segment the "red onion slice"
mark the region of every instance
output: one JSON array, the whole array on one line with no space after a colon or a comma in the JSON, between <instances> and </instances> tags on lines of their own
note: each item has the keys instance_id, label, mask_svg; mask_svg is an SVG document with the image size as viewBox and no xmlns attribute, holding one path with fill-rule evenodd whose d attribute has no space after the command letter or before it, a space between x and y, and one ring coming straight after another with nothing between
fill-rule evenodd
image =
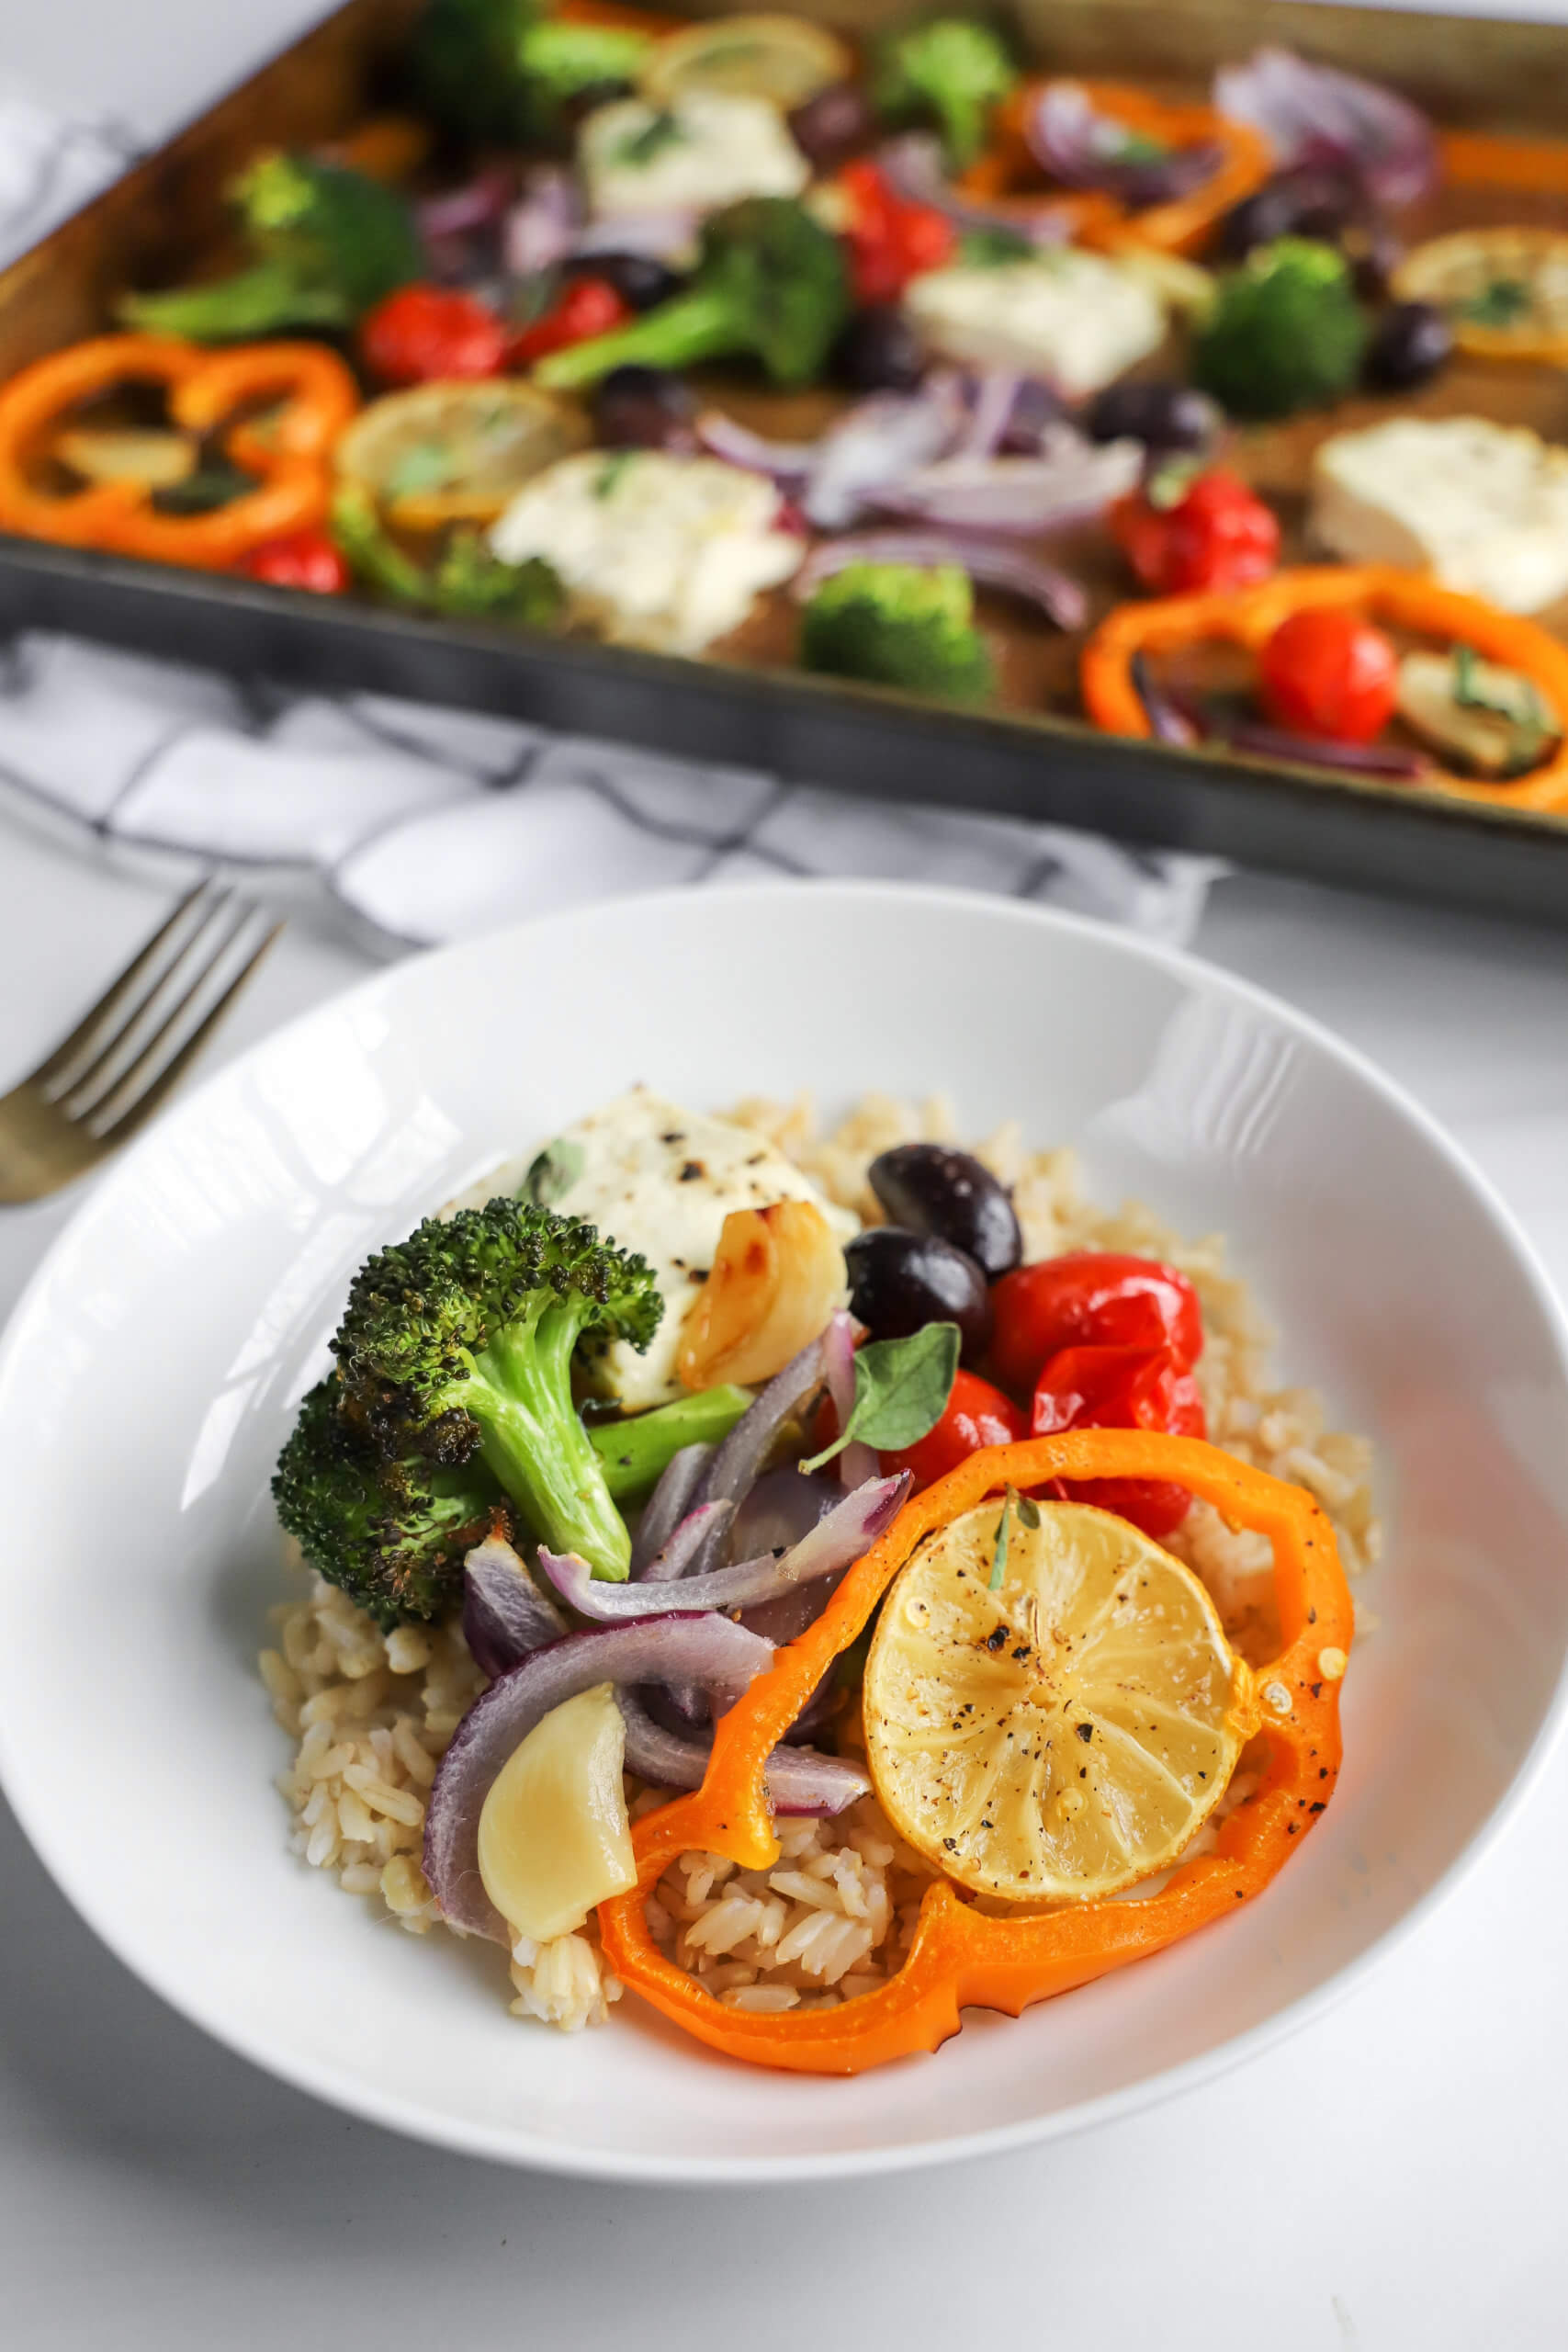
<instances>
[{"instance_id":1,"label":"red onion slice","mask_svg":"<svg viewBox=\"0 0 1568 2352\"><path fill-rule=\"evenodd\" d=\"M735 467L765 475L792 497L803 489L818 457L821 442L790 443L774 441L748 428L716 409L701 412L694 424L698 439L708 453Z\"/></svg>"},{"instance_id":2,"label":"red onion slice","mask_svg":"<svg viewBox=\"0 0 1568 2352\"><path fill-rule=\"evenodd\" d=\"M847 1427L853 1409L855 1396L854 1352L861 1328L852 1315L841 1313L835 1316L824 1335L824 1371L840 1432ZM840 1482L853 1492L875 1477L879 1467L877 1455L868 1445L856 1442L848 1445L837 1458Z\"/></svg>"},{"instance_id":3,"label":"red onion slice","mask_svg":"<svg viewBox=\"0 0 1568 2352\"><path fill-rule=\"evenodd\" d=\"M773 1599L795 1587L842 1570L860 1558L894 1519L909 1489L911 1479L907 1472L896 1477L872 1479L847 1497L783 1555L770 1554L662 1586L649 1581L614 1585L594 1578L587 1562L575 1555L558 1555L541 1545L539 1557L542 1572L577 1611L602 1624L635 1622L663 1612L687 1612L694 1609L728 1611Z\"/></svg>"},{"instance_id":4,"label":"red onion slice","mask_svg":"<svg viewBox=\"0 0 1568 2352\"><path fill-rule=\"evenodd\" d=\"M721 1442L698 1493L703 1502L724 1499L739 1505L749 1492L780 1430L820 1388L824 1381L823 1354L826 1333L813 1340L763 1387L756 1400Z\"/></svg>"},{"instance_id":5,"label":"red onion slice","mask_svg":"<svg viewBox=\"0 0 1568 2352\"><path fill-rule=\"evenodd\" d=\"M649 1565L637 1585L627 1584L626 1590L634 1594L641 1586L669 1584L692 1577L701 1566L726 1548L735 1506L727 1500L696 1505L682 1521L660 1554ZM630 1608L612 1613L619 1617L629 1617L674 1603L650 1601L643 1611ZM591 1609L582 1612L596 1617L602 1612Z\"/></svg>"},{"instance_id":6,"label":"red onion slice","mask_svg":"<svg viewBox=\"0 0 1568 2352\"><path fill-rule=\"evenodd\" d=\"M1062 424L1046 429L1040 457L949 458L876 492L878 507L928 525L1021 537L1039 535L1096 515L1135 486L1143 469L1143 446L1129 439L1092 445L1070 426Z\"/></svg>"},{"instance_id":7,"label":"red onion slice","mask_svg":"<svg viewBox=\"0 0 1568 2352\"><path fill-rule=\"evenodd\" d=\"M876 503L882 487L898 482L940 458L953 446L967 422L963 379L953 370L931 373L914 394L878 393L854 406L822 439L801 503L806 519L818 530L839 530L849 526L866 506Z\"/></svg>"},{"instance_id":8,"label":"red onion slice","mask_svg":"<svg viewBox=\"0 0 1568 2352\"><path fill-rule=\"evenodd\" d=\"M767 1794L776 1814L826 1817L839 1814L871 1790L869 1777L854 1764L807 1748L776 1747L772 1751L763 1771ZM627 1769L659 1788L695 1789L705 1777L711 1752L711 1740L682 1739L654 1722L635 1694L618 1690L616 1695L626 1726L626 1761Z\"/></svg>"},{"instance_id":9,"label":"red onion slice","mask_svg":"<svg viewBox=\"0 0 1568 2352\"><path fill-rule=\"evenodd\" d=\"M711 1443L698 1442L680 1449L668 1463L639 1518L632 1546L630 1575L635 1581L648 1574L650 1565L662 1552L691 1507L715 1450Z\"/></svg>"},{"instance_id":10,"label":"red onion slice","mask_svg":"<svg viewBox=\"0 0 1568 2352\"><path fill-rule=\"evenodd\" d=\"M1214 79L1214 104L1224 115L1257 129L1269 140L1280 170L1304 164L1329 164L1349 168L1379 201L1391 206L1408 205L1431 193L1440 179L1439 153L1433 126L1415 105L1377 83L1326 66L1311 64L1286 48L1266 45L1245 64L1220 69Z\"/></svg>"},{"instance_id":11,"label":"red onion slice","mask_svg":"<svg viewBox=\"0 0 1568 2352\"><path fill-rule=\"evenodd\" d=\"M520 1663L524 1657L561 1637L569 1631L568 1620L554 1601L540 1590L516 1550L502 1538L491 1536L466 1555L462 1625L467 1644L482 1672L492 1680Z\"/></svg>"},{"instance_id":12,"label":"red onion slice","mask_svg":"<svg viewBox=\"0 0 1568 2352\"><path fill-rule=\"evenodd\" d=\"M416 224L422 237L441 240L459 236L499 221L512 204L517 187L514 173L508 165L491 165L458 187L421 200L414 208Z\"/></svg>"},{"instance_id":13,"label":"red onion slice","mask_svg":"<svg viewBox=\"0 0 1568 2352\"><path fill-rule=\"evenodd\" d=\"M1145 656L1140 651L1133 655L1131 665L1132 681L1156 741L1190 749L1198 742L1205 729L1182 701L1166 690L1154 679Z\"/></svg>"},{"instance_id":14,"label":"red onion slice","mask_svg":"<svg viewBox=\"0 0 1568 2352\"><path fill-rule=\"evenodd\" d=\"M485 1798L499 1773L523 1740L554 1708L598 1684L673 1679L720 1687L737 1695L773 1661L773 1645L720 1613L709 1611L577 1632L538 1650L494 1681L466 1713L437 1770L427 1805L423 1858L423 1872L443 1916L456 1927L510 1945L512 1934L484 1891L478 1862L478 1825Z\"/></svg>"},{"instance_id":15,"label":"red onion slice","mask_svg":"<svg viewBox=\"0 0 1568 2352\"><path fill-rule=\"evenodd\" d=\"M1415 782L1432 773L1432 763L1419 752L1395 745L1352 743L1299 734L1261 722L1218 719L1210 722L1209 737L1234 751L1264 758L1285 760L1388 782Z\"/></svg>"},{"instance_id":16,"label":"red onion slice","mask_svg":"<svg viewBox=\"0 0 1568 2352\"><path fill-rule=\"evenodd\" d=\"M816 548L793 580L792 594L804 602L821 581L852 562L904 563L925 569L957 563L977 584L1015 595L1034 606L1060 628L1070 631L1083 627L1089 610L1082 586L1066 571L1006 541L958 531L892 529L851 534Z\"/></svg>"},{"instance_id":17,"label":"red onion slice","mask_svg":"<svg viewBox=\"0 0 1568 2352\"><path fill-rule=\"evenodd\" d=\"M975 381L973 403L966 426L952 455L964 458L987 458L997 453L1003 444L1024 379L1020 372L992 368L982 373Z\"/></svg>"},{"instance_id":18,"label":"red onion slice","mask_svg":"<svg viewBox=\"0 0 1568 2352\"><path fill-rule=\"evenodd\" d=\"M1224 159L1222 149L1212 140L1140 158L1129 130L1113 116L1097 111L1082 84L1053 79L1039 91L1024 113L1024 139L1035 159L1051 177L1070 187L1106 190L1135 209L1174 200L1212 179Z\"/></svg>"},{"instance_id":19,"label":"red onion slice","mask_svg":"<svg viewBox=\"0 0 1568 2352\"><path fill-rule=\"evenodd\" d=\"M545 165L531 169L525 177L523 195L506 215L502 237L502 254L505 268L514 277L528 277L552 267L573 251L582 218L581 197L573 175L558 167Z\"/></svg>"},{"instance_id":20,"label":"red onion slice","mask_svg":"<svg viewBox=\"0 0 1568 2352\"><path fill-rule=\"evenodd\" d=\"M911 133L887 143L879 152L877 160L886 181L899 196L939 210L961 231L1007 231L1037 246L1058 245L1068 241L1072 226L1065 212L1036 204L989 204L960 196L949 184L943 172L940 141L922 133Z\"/></svg>"}]
</instances>

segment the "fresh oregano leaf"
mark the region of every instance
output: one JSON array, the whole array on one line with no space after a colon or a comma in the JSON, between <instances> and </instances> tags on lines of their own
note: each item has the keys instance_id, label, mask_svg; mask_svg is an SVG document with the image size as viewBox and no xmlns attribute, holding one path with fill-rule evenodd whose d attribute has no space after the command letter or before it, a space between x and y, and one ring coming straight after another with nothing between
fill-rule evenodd
<instances>
[{"instance_id":1,"label":"fresh oregano leaf","mask_svg":"<svg viewBox=\"0 0 1568 2352\"><path fill-rule=\"evenodd\" d=\"M803 1471L816 1470L852 1442L863 1442L879 1451L900 1451L927 1435L946 1410L957 1370L962 1338L957 1324L939 1321L902 1338L869 1343L857 1351L854 1362L855 1394L848 1422L835 1442L821 1453L799 1465Z\"/></svg>"},{"instance_id":2,"label":"fresh oregano leaf","mask_svg":"<svg viewBox=\"0 0 1568 2352\"><path fill-rule=\"evenodd\" d=\"M1015 1489L1009 1484L1005 1493L1001 1514L998 1522L991 1570L987 1588L992 1593L999 1589L1003 1582L1009 1548L1011 1516L1018 1498Z\"/></svg>"},{"instance_id":3,"label":"fresh oregano leaf","mask_svg":"<svg viewBox=\"0 0 1568 2352\"><path fill-rule=\"evenodd\" d=\"M536 1205L550 1208L571 1190L581 1176L585 1163L585 1151L581 1145L567 1139L557 1139L546 1147L531 1164L522 1188L524 1196Z\"/></svg>"}]
</instances>

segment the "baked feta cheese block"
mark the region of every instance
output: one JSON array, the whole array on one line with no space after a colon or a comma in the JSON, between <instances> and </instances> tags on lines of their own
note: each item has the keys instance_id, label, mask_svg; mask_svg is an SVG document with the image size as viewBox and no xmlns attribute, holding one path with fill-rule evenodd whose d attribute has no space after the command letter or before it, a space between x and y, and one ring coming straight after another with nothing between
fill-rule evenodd
<instances>
[{"instance_id":1,"label":"baked feta cheese block","mask_svg":"<svg viewBox=\"0 0 1568 2352\"><path fill-rule=\"evenodd\" d=\"M1159 345L1166 333L1166 312L1159 299L1145 279L1093 253L1065 246L993 266L953 266L913 278L902 300L926 347L938 356L981 368L1012 369L1044 378L1069 399L1089 395L1117 378Z\"/></svg>"},{"instance_id":2,"label":"baked feta cheese block","mask_svg":"<svg viewBox=\"0 0 1568 2352\"><path fill-rule=\"evenodd\" d=\"M776 107L757 97L694 89L662 108L640 98L624 98L595 110L582 123L578 137L577 160L592 211L596 218L713 210L751 196L795 197L806 189L811 170Z\"/></svg>"},{"instance_id":3,"label":"baked feta cheese block","mask_svg":"<svg viewBox=\"0 0 1568 2352\"><path fill-rule=\"evenodd\" d=\"M1361 431L1333 435L1319 447L1313 469L1310 530L1320 548L1343 560L1429 571L1445 585L1519 614L1537 612L1568 591L1568 449L1547 443L1529 429L1503 426L1478 417L1398 417Z\"/></svg>"},{"instance_id":4,"label":"baked feta cheese block","mask_svg":"<svg viewBox=\"0 0 1568 2352\"><path fill-rule=\"evenodd\" d=\"M757 594L790 578L807 552L799 535L776 528L782 507L779 492L769 480L710 458L640 450L582 452L546 469L523 489L493 526L490 541L496 553L512 563L540 556L553 566L568 591L572 616L608 640L693 655L731 630L746 617Z\"/></svg>"},{"instance_id":5,"label":"baked feta cheese block","mask_svg":"<svg viewBox=\"0 0 1568 2352\"><path fill-rule=\"evenodd\" d=\"M846 1241L859 1228L854 1216L829 1203L811 1179L759 1134L714 1116L693 1114L639 1086L571 1125L545 1148L525 1169L502 1170L482 1193L486 1198L502 1179L560 1214L581 1216L623 1247L641 1254L652 1270L664 1303L664 1315L645 1354L622 1342L612 1343L594 1364L594 1384L631 1411L652 1407L683 1394L674 1368L683 1324L711 1266L725 1219L735 1209L761 1209L785 1199L808 1201L819 1209L837 1238Z\"/></svg>"}]
</instances>

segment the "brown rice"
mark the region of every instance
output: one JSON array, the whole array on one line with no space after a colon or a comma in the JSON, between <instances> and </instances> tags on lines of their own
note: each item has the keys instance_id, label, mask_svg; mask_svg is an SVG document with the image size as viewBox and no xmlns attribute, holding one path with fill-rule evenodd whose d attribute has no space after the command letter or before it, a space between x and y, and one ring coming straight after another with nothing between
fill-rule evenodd
<instances>
[{"instance_id":1,"label":"brown rice","mask_svg":"<svg viewBox=\"0 0 1568 2352\"><path fill-rule=\"evenodd\" d=\"M278 1645L263 1652L260 1665L278 1721L297 1744L279 1787L294 1813L294 1849L352 1893L373 1897L412 1933L442 1924L419 1865L425 1796L449 1737L483 1681L456 1625L400 1628L387 1637L339 1591L313 1575L306 1596L277 1610ZM660 1945L718 1996L742 2008L776 2010L827 2006L872 1988L900 1964L931 1873L868 1797L834 1821L779 1820L780 1858L769 1871L743 1871L719 1855L684 1854L662 1878L648 1909ZM1222 1237L1188 1243L1136 1202L1107 1214L1086 1199L1071 1149L1029 1150L1011 1122L974 1148L1012 1192L1031 1259L1088 1245L1161 1257L1187 1272L1201 1300L1207 1345L1200 1368L1212 1439L1253 1464L1311 1488L1332 1520L1347 1570L1354 1577L1377 1561L1381 1547L1368 1440L1331 1430L1316 1391L1270 1386L1267 1363L1273 1339L1245 1283L1226 1271ZM776 1142L837 1201L872 1224L882 1215L865 1179L870 1159L898 1142L956 1139L951 1104L938 1095L915 1107L873 1093L830 1135L819 1137L809 1097L787 1105L750 1099L729 1114ZM1206 1582L1235 1645L1256 1661L1275 1641L1266 1542L1230 1529L1201 1501L1168 1545ZM570 2030L602 2020L621 1989L603 1962L592 1927L543 1946L521 1938L512 1951L513 2011ZM664 1792L628 1786L635 1814L664 1802ZM1226 1802L1238 1803L1249 1783L1238 1773Z\"/></svg>"}]
</instances>

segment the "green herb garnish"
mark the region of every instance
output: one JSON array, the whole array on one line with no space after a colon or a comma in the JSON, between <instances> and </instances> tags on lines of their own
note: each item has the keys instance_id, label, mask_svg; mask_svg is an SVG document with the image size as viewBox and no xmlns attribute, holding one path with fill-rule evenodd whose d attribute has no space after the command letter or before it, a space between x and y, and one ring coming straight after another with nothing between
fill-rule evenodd
<instances>
[{"instance_id":1,"label":"green herb garnish","mask_svg":"<svg viewBox=\"0 0 1568 2352\"><path fill-rule=\"evenodd\" d=\"M871 1343L857 1351L854 1363L854 1397L849 1419L837 1440L819 1454L798 1464L803 1471L814 1471L836 1456L852 1442L862 1442L880 1451L899 1451L919 1442L939 1422L951 1396L958 1364L962 1335L954 1322L931 1323L907 1337Z\"/></svg>"},{"instance_id":2,"label":"green herb garnish","mask_svg":"<svg viewBox=\"0 0 1568 2352\"><path fill-rule=\"evenodd\" d=\"M155 513L175 516L196 516L214 512L259 488L257 479L229 465L211 464L193 472L181 481L154 490L149 503Z\"/></svg>"},{"instance_id":3,"label":"green herb garnish","mask_svg":"<svg viewBox=\"0 0 1568 2352\"><path fill-rule=\"evenodd\" d=\"M647 122L617 142L611 151L611 160L618 164L638 168L644 167L668 148L687 141L688 132L671 110L661 109L650 115Z\"/></svg>"},{"instance_id":4,"label":"green herb garnish","mask_svg":"<svg viewBox=\"0 0 1568 2352\"><path fill-rule=\"evenodd\" d=\"M1518 678L1517 698L1505 698L1499 690L1489 695L1479 682L1477 658L1472 647L1459 643L1453 650L1453 699L1457 707L1472 709L1503 719L1510 729L1504 775L1517 775L1538 763L1548 745L1556 740L1560 731L1553 724L1532 681Z\"/></svg>"},{"instance_id":5,"label":"green herb garnish","mask_svg":"<svg viewBox=\"0 0 1568 2352\"><path fill-rule=\"evenodd\" d=\"M583 1147L569 1139L557 1139L545 1147L531 1164L521 1189L523 1197L540 1207L553 1207L580 1180L586 1161Z\"/></svg>"},{"instance_id":6,"label":"green herb garnish","mask_svg":"<svg viewBox=\"0 0 1568 2352\"><path fill-rule=\"evenodd\" d=\"M965 231L959 239L956 259L961 266L975 267L995 267L1030 257L1036 251L1029 239L1020 232L1000 226Z\"/></svg>"},{"instance_id":7,"label":"green herb garnish","mask_svg":"<svg viewBox=\"0 0 1568 2352\"><path fill-rule=\"evenodd\" d=\"M413 443L402 451L389 467L381 486L383 496L394 499L446 484L453 476L453 453L447 445L432 440Z\"/></svg>"},{"instance_id":8,"label":"green herb garnish","mask_svg":"<svg viewBox=\"0 0 1568 2352\"><path fill-rule=\"evenodd\" d=\"M1514 325L1533 308L1533 291L1528 281L1516 278L1494 279L1458 307L1458 315L1470 322L1483 326L1504 328Z\"/></svg>"},{"instance_id":9,"label":"green herb garnish","mask_svg":"<svg viewBox=\"0 0 1568 2352\"><path fill-rule=\"evenodd\" d=\"M594 479L593 494L597 500L607 501L614 495L637 454L635 450L625 449L613 453Z\"/></svg>"}]
</instances>

